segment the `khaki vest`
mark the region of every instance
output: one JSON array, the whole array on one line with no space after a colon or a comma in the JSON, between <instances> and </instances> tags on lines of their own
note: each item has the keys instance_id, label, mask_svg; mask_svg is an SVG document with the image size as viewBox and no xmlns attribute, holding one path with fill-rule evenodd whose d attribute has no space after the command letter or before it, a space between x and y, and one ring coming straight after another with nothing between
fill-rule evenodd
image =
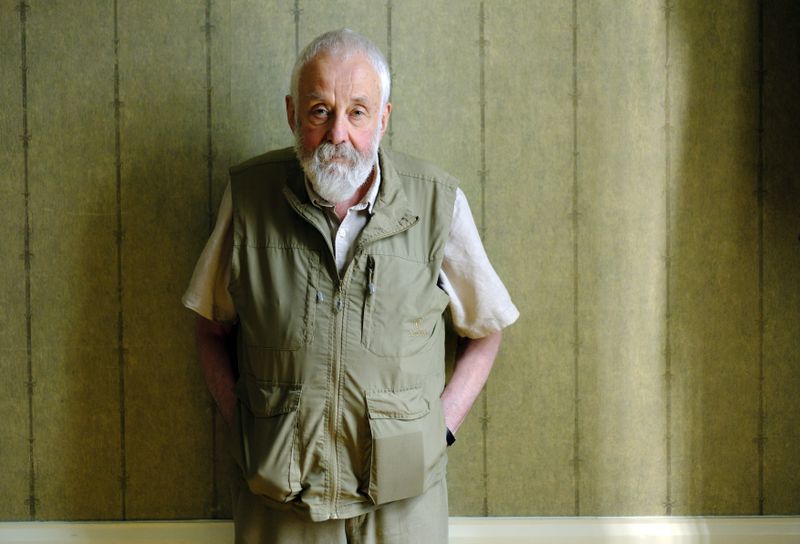
<instances>
[{"instance_id":1,"label":"khaki vest","mask_svg":"<svg viewBox=\"0 0 800 544\"><path fill-rule=\"evenodd\" d=\"M335 265L329 228L323 212L311 203L305 189L303 174L291 148L265 154L231 170L234 223L234 245L230 288L239 317L237 394L240 400L234 439L234 454L252 491L274 507L296 508L315 521L356 516L389 502L418 495L445 476L445 426L439 400L444 384L444 312L449 299L437 282L454 207L456 181L438 169L406 156L380 150L382 182L372 216L356 242L355 255L340 278Z\"/></svg>"}]
</instances>

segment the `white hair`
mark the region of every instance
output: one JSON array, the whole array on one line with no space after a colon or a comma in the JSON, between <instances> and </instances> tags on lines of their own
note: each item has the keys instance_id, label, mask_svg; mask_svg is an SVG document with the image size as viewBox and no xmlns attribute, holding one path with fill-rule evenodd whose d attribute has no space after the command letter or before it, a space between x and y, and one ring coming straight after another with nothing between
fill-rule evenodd
<instances>
[{"instance_id":1,"label":"white hair","mask_svg":"<svg viewBox=\"0 0 800 544\"><path fill-rule=\"evenodd\" d=\"M299 85L300 75L304 67L319 55L326 54L336 55L346 59L356 54L361 54L365 55L379 76L381 95L381 108L388 103L390 94L391 80L388 64L382 52L371 40L354 31L346 28L327 32L319 36L306 46L299 55L294 65L291 76L291 95L296 107L299 103Z\"/></svg>"}]
</instances>

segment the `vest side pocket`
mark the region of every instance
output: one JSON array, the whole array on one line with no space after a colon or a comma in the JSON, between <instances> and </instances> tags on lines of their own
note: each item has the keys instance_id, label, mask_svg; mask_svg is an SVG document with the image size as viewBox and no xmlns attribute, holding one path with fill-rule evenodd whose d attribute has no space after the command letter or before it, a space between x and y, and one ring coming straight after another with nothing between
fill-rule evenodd
<instances>
[{"instance_id":1,"label":"vest side pocket","mask_svg":"<svg viewBox=\"0 0 800 544\"><path fill-rule=\"evenodd\" d=\"M280 502L289 502L299 494L300 490L298 417L297 412L300 402L302 384L277 384L244 378L244 386L240 385L240 403L239 426L241 438L241 469L252 493Z\"/></svg>"},{"instance_id":2,"label":"vest side pocket","mask_svg":"<svg viewBox=\"0 0 800 544\"><path fill-rule=\"evenodd\" d=\"M366 393L366 399L371 437L371 454L369 480L367 493L373 503L377 505L420 495L425 489L427 472L425 451L430 417L430 404L422 395L422 387L397 391L375 391Z\"/></svg>"}]
</instances>

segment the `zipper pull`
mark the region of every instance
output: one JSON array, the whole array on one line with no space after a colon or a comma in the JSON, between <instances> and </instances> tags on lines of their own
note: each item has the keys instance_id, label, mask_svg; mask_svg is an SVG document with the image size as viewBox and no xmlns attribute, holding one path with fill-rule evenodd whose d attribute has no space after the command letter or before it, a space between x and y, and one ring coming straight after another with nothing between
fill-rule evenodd
<instances>
[{"instance_id":1,"label":"zipper pull","mask_svg":"<svg viewBox=\"0 0 800 544\"><path fill-rule=\"evenodd\" d=\"M322 292L318 290L316 293L316 301L317 303L321 303L325 301L324 296Z\"/></svg>"},{"instance_id":2,"label":"zipper pull","mask_svg":"<svg viewBox=\"0 0 800 544\"><path fill-rule=\"evenodd\" d=\"M375 269L374 259L372 256L368 256L367 263L367 289L369 295L374 295L376 291L376 287L374 281L374 267Z\"/></svg>"}]
</instances>

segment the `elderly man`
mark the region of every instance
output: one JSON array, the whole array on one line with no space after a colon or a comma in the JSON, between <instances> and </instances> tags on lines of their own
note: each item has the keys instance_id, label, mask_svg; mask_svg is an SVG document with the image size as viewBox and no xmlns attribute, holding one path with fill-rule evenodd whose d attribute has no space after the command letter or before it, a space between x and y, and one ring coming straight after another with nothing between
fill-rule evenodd
<instances>
[{"instance_id":1,"label":"elderly man","mask_svg":"<svg viewBox=\"0 0 800 544\"><path fill-rule=\"evenodd\" d=\"M453 178L430 164L378 147L391 115L389 70L382 54L368 39L348 29L321 35L305 48L295 65L285 111L296 141L293 149L275 150L233 167L214 231L204 250L182 302L197 313L197 340L205 381L230 431L233 455L238 465L233 501L237 543L365 543L374 542L444 543L447 539L446 449L484 384L499 348L501 331L519 315L487 259L464 196ZM445 387L443 312L449 308L454 330L462 337L452 376Z\"/></svg>"}]
</instances>

